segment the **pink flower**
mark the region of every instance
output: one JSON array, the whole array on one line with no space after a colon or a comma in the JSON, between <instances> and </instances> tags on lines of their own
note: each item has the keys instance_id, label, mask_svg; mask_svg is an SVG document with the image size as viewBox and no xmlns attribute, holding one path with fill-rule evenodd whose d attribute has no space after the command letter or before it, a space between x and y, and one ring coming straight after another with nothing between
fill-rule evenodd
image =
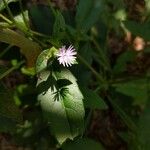
<instances>
[{"instance_id":1,"label":"pink flower","mask_svg":"<svg viewBox=\"0 0 150 150\"><path fill-rule=\"evenodd\" d=\"M64 67L67 66L67 67L70 66L75 63L76 59L76 56L75 56L77 53L72 45L70 45L66 50L66 46L61 46L63 47L59 48L59 52L56 54L58 58L57 58L59 62L60 65L61 63Z\"/></svg>"}]
</instances>

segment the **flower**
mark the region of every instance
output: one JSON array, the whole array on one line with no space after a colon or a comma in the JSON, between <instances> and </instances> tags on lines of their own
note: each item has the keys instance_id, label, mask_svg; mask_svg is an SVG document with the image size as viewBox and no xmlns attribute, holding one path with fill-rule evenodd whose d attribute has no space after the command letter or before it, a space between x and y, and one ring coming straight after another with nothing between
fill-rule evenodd
<instances>
[{"instance_id":1,"label":"flower","mask_svg":"<svg viewBox=\"0 0 150 150\"><path fill-rule=\"evenodd\" d=\"M75 54L76 56L77 53L72 45L70 45L66 50L66 46L62 46L61 49L60 47L58 53L55 55L59 58L57 58L59 62L60 65L61 63L64 67L67 66L67 67L70 66L75 63L76 58Z\"/></svg>"}]
</instances>

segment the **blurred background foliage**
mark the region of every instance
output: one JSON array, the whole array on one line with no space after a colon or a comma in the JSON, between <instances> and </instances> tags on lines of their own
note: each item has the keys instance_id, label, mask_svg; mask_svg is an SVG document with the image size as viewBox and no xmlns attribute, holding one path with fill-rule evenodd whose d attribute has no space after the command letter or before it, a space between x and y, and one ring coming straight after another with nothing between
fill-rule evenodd
<instances>
[{"instance_id":1,"label":"blurred background foliage","mask_svg":"<svg viewBox=\"0 0 150 150\"><path fill-rule=\"evenodd\" d=\"M91 150L110 150L150 150L150 144L150 62L150 0L84 0L2 0L0 2L0 150L8 149L43 150L55 149L70 150L82 149ZM54 51L63 45L74 45L78 53L77 64L70 67L68 71L64 70L60 72L61 68L55 61L51 59ZM51 107L55 101L49 101L53 94L49 89L52 89L56 84L63 94L68 93L62 99L64 107L58 103L59 107L55 108ZM55 78L51 75L50 71L54 71ZM44 96L40 93L44 91L46 93ZM50 72L40 73L46 70ZM66 92L65 86L69 89Z\"/></svg>"}]
</instances>

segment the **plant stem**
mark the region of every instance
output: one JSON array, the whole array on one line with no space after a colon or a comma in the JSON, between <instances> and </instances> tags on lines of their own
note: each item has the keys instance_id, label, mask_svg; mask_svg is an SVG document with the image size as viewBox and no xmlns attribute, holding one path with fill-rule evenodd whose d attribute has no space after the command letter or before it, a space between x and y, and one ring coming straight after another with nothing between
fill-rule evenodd
<instances>
[{"instance_id":1,"label":"plant stem","mask_svg":"<svg viewBox=\"0 0 150 150\"><path fill-rule=\"evenodd\" d=\"M117 103L113 101L111 97L108 95L107 96L107 97L112 106L117 113L127 126L131 131L136 132L137 131L137 127L130 117L121 109Z\"/></svg>"},{"instance_id":2,"label":"plant stem","mask_svg":"<svg viewBox=\"0 0 150 150\"><path fill-rule=\"evenodd\" d=\"M92 71L92 72L99 81L101 84L106 84L106 82L104 78L92 67L90 65L83 57L78 54L78 57L83 64Z\"/></svg>"},{"instance_id":3,"label":"plant stem","mask_svg":"<svg viewBox=\"0 0 150 150\"><path fill-rule=\"evenodd\" d=\"M30 28L27 20L26 19L25 15L23 11L22 2L22 0L19 0L19 4L21 11L21 15L22 13L23 20L28 30L30 30Z\"/></svg>"},{"instance_id":4,"label":"plant stem","mask_svg":"<svg viewBox=\"0 0 150 150\"><path fill-rule=\"evenodd\" d=\"M9 45L8 47L3 50L0 54L0 59L7 51L8 53L8 51L12 46L13 45Z\"/></svg>"},{"instance_id":5,"label":"plant stem","mask_svg":"<svg viewBox=\"0 0 150 150\"><path fill-rule=\"evenodd\" d=\"M9 7L8 6L7 2L5 1L7 0L3 0L3 2L7 10L10 17L14 24L15 23L16 24L15 20L14 19L13 15Z\"/></svg>"},{"instance_id":6,"label":"plant stem","mask_svg":"<svg viewBox=\"0 0 150 150\"><path fill-rule=\"evenodd\" d=\"M92 40L93 43L96 47L98 51L100 59L103 61L103 66L109 70L111 70L111 69L108 58L106 57L102 51L102 50L97 42L93 37Z\"/></svg>"},{"instance_id":7,"label":"plant stem","mask_svg":"<svg viewBox=\"0 0 150 150\"><path fill-rule=\"evenodd\" d=\"M12 21L11 21L3 15L1 14L0 13L0 18L1 18L9 24L12 24Z\"/></svg>"},{"instance_id":8,"label":"plant stem","mask_svg":"<svg viewBox=\"0 0 150 150\"><path fill-rule=\"evenodd\" d=\"M20 62L15 66L14 66L11 68L7 70L7 71L0 75L0 80L9 74L14 70L19 68L25 61L24 60Z\"/></svg>"}]
</instances>

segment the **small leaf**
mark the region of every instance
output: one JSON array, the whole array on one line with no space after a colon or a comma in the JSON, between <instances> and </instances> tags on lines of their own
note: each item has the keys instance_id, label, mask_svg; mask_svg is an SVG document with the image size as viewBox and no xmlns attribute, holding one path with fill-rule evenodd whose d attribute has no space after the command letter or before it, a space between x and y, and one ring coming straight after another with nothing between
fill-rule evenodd
<instances>
[{"instance_id":1,"label":"small leaf","mask_svg":"<svg viewBox=\"0 0 150 150\"><path fill-rule=\"evenodd\" d=\"M24 19L22 13L21 13L18 15L14 17L14 19L18 27L22 29L27 32L28 31L28 27L26 23L28 23L29 26L29 22L28 11L24 11L23 13L25 17ZM23 20L26 19L26 22Z\"/></svg>"},{"instance_id":2,"label":"small leaf","mask_svg":"<svg viewBox=\"0 0 150 150\"><path fill-rule=\"evenodd\" d=\"M48 62L50 62L51 57L55 55L54 54L58 51L55 47L52 47L52 48L45 50L38 56L36 63L36 72L38 73L47 68Z\"/></svg>"},{"instance_id":3,"label":"small leaf","mask_svg":"<svg viewBox=\"0 0 150 150\"><path fill-rule=\"evenodd\" d=\"M28 66L30 67L34 66L36 59L40 52L40 46L36 43L26 38L22 35L12 30L8 29L0 29L0 41L3 42L7 43L11 45L14 45L19 47L22 54L26 57Z\"/></svg>"},{"instance_id":4,"label":"small leaf","mask_svg":"<svg viewBox=\"0 0 150 150\"><path fill-rule=\"evenodd\" d=\"M115 88L116 86L116 91L128 96L133 98L134 101L133 102L134 105L138 105L145 104L147 102L148 98L148 89L147 89L149 82L148 84L147 79L138 79L140 80L136 80L128 81L124 83L119 83L114 85Z\"/></svg>"},{"instance_id":5,"label":"small leaf","mask_svg":"<svg viewBox=\"0 0 150 150\"><path fill-rule=\"evenodd\" d=\"M83 103L82 101L83 97L79 89L75 78L71 73L69 70L64 69L59 72L56 71L52 73L55 78L57 81L64 80L69 80L70 83L64 84L64 86L61 85L61 89L54 81L51 86L50 84L48 90L40 94L39 93L38 99L40 102L44 115L48 122L50 126L52 132L60 144L61 144L67 140L65 139L71 139L83 133L84 127L84 110ZM44 82L50 77L51 80L50 72L48 71L44 71L40 73L40 78L38 81L38 86Z\"/></svg>"},{"instance_id":6,"label":"small leaf","mask_svg":"<svg viewBox=\"0 0 150 150\"><path fill-rule=\"evenodd\" d=\"M53 34L56 35L57 35L61 32L65 30L65 22L64 18L60 12L58 11L56 11L56 16L54 25Z\"/></svg>"},{"instance_id":7,"label":"small leaf","mask_svg":"<svg viewBox=\"0 0 150 150\"><path fill-rule=\"evenodd\" d=\"M1 12L4 8L5 10L5 5L3 1L4 0L1 0L0 3L0 10ZM7 4L8 4L12 2L17 2L19 0L5 0Z\"/></svg>"},{"instance_id":8,"label":"small leaf","mask_svg":"<svg viewBox=\"0 0 150 150\"><path fill-rule=\"evenodd\" d=\"M63 144L62 149L65 150L104 150L103 146L99 143L91 139L87 138L82 138L84 139L79 139L75 141L69 141Z\"/></svg>"}]
</instances>

